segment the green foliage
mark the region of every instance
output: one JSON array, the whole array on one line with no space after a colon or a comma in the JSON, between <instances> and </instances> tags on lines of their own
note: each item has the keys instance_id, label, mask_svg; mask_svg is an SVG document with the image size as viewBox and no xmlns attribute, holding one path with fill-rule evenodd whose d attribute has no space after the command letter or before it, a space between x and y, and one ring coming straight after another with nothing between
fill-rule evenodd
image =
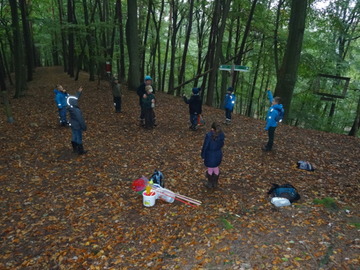
<instances>
[{"instance_id":1,"label":"green foliage","mask_svg":"<svg viewBox=\"0 0 360 270\"><path fill-rule=\"evenodd\" d=\"M319 199L315 199L314 198L313 203L318 205L322 205L326 208L328 209L337 210L338 208L338 207L335 200L334 199L330 197L325 197L327 198Z\"/></svg>"}]
</instances>

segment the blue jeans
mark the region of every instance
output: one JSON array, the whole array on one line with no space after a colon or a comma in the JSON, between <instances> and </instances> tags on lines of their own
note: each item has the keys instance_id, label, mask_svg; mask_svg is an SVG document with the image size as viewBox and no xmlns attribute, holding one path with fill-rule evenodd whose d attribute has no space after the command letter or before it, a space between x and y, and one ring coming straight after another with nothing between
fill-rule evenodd
<instances>
[{"instance_id":1,"label":"blue jeans","mask_svg":"<svg viewBox=\"0 0 360 270\"><path fill-rule=\"evenodd\" d=\"M72 141L78 144L82 144L82 130L80 129L73 129L72 127Z\"/></svg>"},{"instance_id":2,"label":"blue jeans","mask_svg":"<svg viewBox=\"0 0 360 270\"><path fill-rule=\"evenodd\" d=\"M67 122L66 115L67 111L66 107L63 107L58 109L60 121L60 123L65 123Z\"/></svg>"},{"instance_id":3,"label":"blue jeans","mask_svg":"<svg viewBox=\"0 0 360 270\"><path fill-rule=\"evenodd\" d=\"M190 121L192 126L197 126L198 116L198 114L190 114Z\"/></svg>"}]
</instances>

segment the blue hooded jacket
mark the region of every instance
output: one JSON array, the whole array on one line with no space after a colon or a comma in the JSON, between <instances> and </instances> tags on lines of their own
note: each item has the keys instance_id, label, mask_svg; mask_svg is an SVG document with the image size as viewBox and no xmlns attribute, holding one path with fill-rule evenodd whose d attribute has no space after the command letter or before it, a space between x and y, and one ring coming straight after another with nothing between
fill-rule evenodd
<instances>
[{"instance_id":1,"label":"blue hooded jacket","mask_svg":"<svg viewBox=\"0 0 360 270\"><path fill-rule=\"evenodd\" d=\"M213 140L213 131L209 131L205 136L204 142L202 147L201 156L204 160L204 165L207 167L213 168L218 167L221 163L223 155L222 150L224 143L225 136L224 133L220 133L215 140L214 138Z\"/></svg>"},{"instance_id":2,"label":"blue hooded jacket","mask_svg":"<svg viewBox=\"0 0 360 270\"><path fill-rule=\"evenodd\" d=\"M61 90L55 89L54 88L55 100L56 104L59 109L66 108L67 106L67 98L69 95L68 93L60 91Z\"/></svg>"},{"instance_id":3,"label":"blue hooded jacket","mask_svg":"<svg viewBox=\"0 0 360 270\"><path fill-rule=\"evenodd\" d=\"M283 109L283 105L281 104L277 104L273 105L269 108L266 119L266 125L265 130L267 130L271 127L277 127L278 123L277 120L276 122L277 117ZM273 101L273 96L270 90L268 90L268 96L270 103L271 105Z\"/></svg>"},{"instance_id":4,"label":"blue hooded jacket","mask_svg":"<svg viewBox=\"0 0 360 270\"><path fill-rule=\"evenodd\" d=\"M224 104L224 108L229 110L233 110L235 104L236 98L235 94L231 93L232 94L228 93L225 95Z\"/></svg>"}]
</instances>

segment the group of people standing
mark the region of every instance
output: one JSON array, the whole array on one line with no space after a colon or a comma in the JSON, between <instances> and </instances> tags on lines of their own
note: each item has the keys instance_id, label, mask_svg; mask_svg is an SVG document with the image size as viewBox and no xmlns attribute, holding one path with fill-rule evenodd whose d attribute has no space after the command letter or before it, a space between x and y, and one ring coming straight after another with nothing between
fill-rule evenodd
<instances>
[{"instance_id":1,"label":"group of people standing","mask_svg":"<svg viewBox=\"0 0 360 270\"><path fill-rule=\"evenodd\" d=\"M84 88L79 88L75 96L70 96L61 85L58 85L54 91L55 95L55 99L58 109L61 126L70 126L72 130L72 137L71 142L74 152L81 155L88 152L84 150L82 142L82 132L86 130L86 125L80 109L78 105L78 101ZM219 167L222 161L223 154L222 150L225 140L225 135L219 123L213 122L210 131L206 133L201 151L201 156L207 169L206 173L207 181L204 186L211 189L218 186L220 171ZM137 88L137 94L139 98L140 112L140 124L147 129L151 129L156 126L154 109L156 100L155 95L155 91L152 85L152 77L146 76L144 82ZM275 134L275 130L279 121L279 115L284 112L280 97L273 97L271 92L268 88L267 92L269 100L271 104L267 114L265 131L268 130L268 141L266 145L262 147L262 151L271 151L273 144ZM190 125L190 130L197 130L199 117L202 113L202 100L200 95L201 89L196 87L192 89L192 94L190 98L183 96L184 102L189 105ZM225 124L230 124L232 119L232 113L236 99L233 88L229 87L224 99L225 119ZM120 85L117 78L113 78L111 83L115 110L116 114L121 112L121 98L122 94ZM67 121L66 116L67 110L70 115L70 122Z\"/></svg>"}]
</instances>

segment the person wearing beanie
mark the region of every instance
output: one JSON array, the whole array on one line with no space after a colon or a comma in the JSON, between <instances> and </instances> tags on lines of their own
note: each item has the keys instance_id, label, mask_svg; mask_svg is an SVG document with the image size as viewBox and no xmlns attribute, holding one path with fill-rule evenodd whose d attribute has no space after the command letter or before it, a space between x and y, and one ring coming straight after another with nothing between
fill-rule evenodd
<instances>
[{"instance_id":1,"label":"person wearing beanie","mask_svg":"<svg viewBox=\"0 0 360 270\"><path fill-rule=\"evenodd\" d=\"M183 99L185 103L189 105L189 109L190 119L191 126L189 128L194 131L197 130L198 114L199 116L202 112L202 101L200 95L200 88L193 88L192 91L192 95L189 100L185 95L183 95Z\"/></svg>"},{"instance_id":2,"label":"person wearing beanie","mask_svg":"<svg viewBox=\"0 0 360 270\"><path fill-rule=\"evenodd\" d=\"M231 124L232 114L233 109L235 105L236 97L234 93L233 95L234 89L231 87L230 86L227 90L224 101L225 115L226 121L225 119L225 124Z\"/></svg>"},{"instance_id":3,"label":"person wearing beanie","mask_svg":"<svg viewBox=\"0 0 360 270\"><path fill-rule=\"evenodd\" d=\"M145 123L145 115L144 106L142 106L143 97L146 92L145 87L149 85L150 86L152 86L153 92L151 93L155 94L155 90L152 84L153 81L151 77L152 76L146 75L144 79L144 81L137 89L137 95L139 96L139 100L140 110L141 110L139 119L140 121L140 125L142 125L142 127ZM153 116L155 120L155 113Z\"/></svg>"},{"instance_id":4,"label":"person wearing beanie","mask_svg":"<svg viewBox=\"0 0 360 270\"><path fill-rule=\"evenodd\" d=\"M216 188L218 185L219 174L220 174L219 166L221 163L223 155L222 148L224 145L225 136L219 124L215 122L211 125L211 129L205 136L201 152L201 156L204 161L204 165L207 167L206 176L208 181L204 184L208 188Z\"/></svg>"}]
</instances>

